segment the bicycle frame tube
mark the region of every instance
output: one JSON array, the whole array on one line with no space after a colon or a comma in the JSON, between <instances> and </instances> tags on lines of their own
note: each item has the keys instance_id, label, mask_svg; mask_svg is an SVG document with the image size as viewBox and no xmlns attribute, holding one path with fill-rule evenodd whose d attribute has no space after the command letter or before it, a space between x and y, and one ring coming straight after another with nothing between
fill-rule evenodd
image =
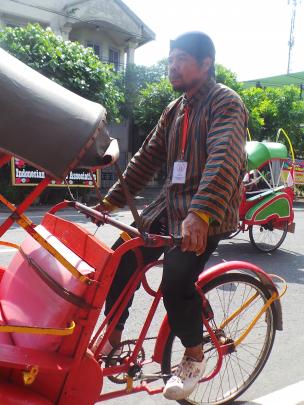
<instances>
[{"instance_id":1,"label":"bicycle frame tube","mask_svg":"<svg viewBox=\"0 0 304 405\"><path fill-rule=\"evenodd\" d=\"M260 268L251 263L240 261L232 261L230 262L221 263L215 266L210 269L205 270L199 277L197 284L200 288L209 282L213 279L225 273L233 271L244 271L247 273L251 274L260 280L265 286L268 290L271 296L275 292L278 296L278 291L270 275L265 272ZM282 330L282 313L280 301L279 297L273 301L275 311L277 316L276 330Z\"/></svg>"},{"instance_id":2,"label":"bicycle frame tube","mask_svg":"<svg viewBox=\"0 0 304 405\"><path fill-rule=\"evenodd\" d=\"M98 347L95 352L95 356L98 356L104 344L108 338L118 322L121 315L130 299L136 291L137 287L142 281L145 276L145 273L151 268L162 263L162 261L155 261L144 267L138 267L136 271L131 278L123 290L120 296L114 305L111 310L102 323L91 342L89 347L92 347L95 342L97 338L106 326L108 325L107 331L105 333ZM142 343L152 320L154 314L156 310L161 297L160 289L155 293L151 294L154 298L152 303L142 330L138 339L137 339L139 348L140 347ZM134 359L138 356L139 349L134 354ZM110 321L111 317L113 319ZM129 360L132 361L133 359Z\"/></svg>"},{"instance_id":3,"label":"bicycle frame tube","mask_svg":"<svg viewBox=\"0 0 304 405\"><path fill-rule=\"evenodd\" d=\"M234 342L234 346L237 347L243 341L253 328L261 316L263 315L273 302L279 298L278 293L274 292L270 299L267 300L267 301L253 320L241 336ZM238 314L234 313L236 314L232 314L232 316L228 318L225 324L227 324ZM235 311L239 313L246 308L249 304L247 305L242 305L242 307L240 307L241 311ZM257 297L256 293L254 296ZM251 302L253 301L252 299Z\"/></svg>"},{"instance_id":4,"label":"bicycle frame tube","mask_svg":"<svg viewBox=\"0 0 304 405\"><path fill-rule=\"evenodd\" d=\"M223 322L221 323L220 328L224 328L225 327L234 319L245 309L253 302L258 295L258 293L256 293L251 297L243 304L231 315Z\"/></svg>"},{"instance_id":5,"label":"bicycle frame tube","mask_svg":"<svg viewBox=\"0 0 304 405\"><path fill-rule=\"evenodd\" d=\"M0 168L10 161L11 157L11 155L7 155L5 154L1 156L0 159Z\"/></svg>"},{"instance_id":6,"label":"bicycle frame tube","mask_svg":"<svg viewBox=\"0 0 304 405\"><path fill-rule=\"evenodd\" d=\"M107 325L109 323L109 325L95 353L95 357L97 358L103 346L116 325L125 307L136 290L137 286L144 278L147 271L153 267L162 264L162 261L155 261L144 267L139 267L131 278L121 294L121 295L101 325L91 343L93 344L97 337ZM130 366L136 363L136 360L150 326L155 313L159 304L161 297L160 289L150 294L154 297L147 316L142 329L136 342L135 346L131 355L123 365L115 366L110 366L103 369L103 375L104 377L121 373L128 371ZM100 394L99 401L105 400L128 394L145 391L152 395L162 392L163 387L152 389L149 387L148 383L141 384L141 387L133 387L132 382L127 389L114 391L106 394ZM110 323L109 321L114 313L116 313Z\"/></svg>"},{"instance_id":7,"label":"bicycle frame tube","mask_svg":"<svg viewBox=\"0 0 304 405\"><path fill-rule=\"evenodd\" d=\"M146 266L142 269L138 268L136 272L130 280L128 284L123 291L119 300L115 304L97 332L93 342L95 341L98 334L101 333L114 313L116 313L108 328L95 354L97 356L117 323L127 303L136 290L138 283L142 281L146 272L151 268L162 263L161 261L156 261ZM129 366L134 364L141 348L150 325L159 303L161 296L160 288L154 295L153 301L142 329L136 343L133 351L130 357L125 364L118 366L111 366L103 369L103 375L104 377L128 371ZM223 357L231 345L225 345L221 346L218 341L216 336L207 320L203 318L203 322L218 353L218 360L216 366L212 372L201 380L201 382L212 379L220 370L222 365ZM127 389L114 391L106 394L101 394L99 401L111 399L121 396L142 391L146 391L149 395L153 395L162 392L163 388L150 389L148 383L143 384L139 387L133 387L131 379L131 384L127 383ZM155 346L154 354L151 360L160 363L162 359L155 355L158 345L166 343L164 339L169 333L164 334L160 333L158 337L158 343ZM169 326L167 323L167 331L170 332ZM161 339L162 343L159 340L160 335ZM165 319L167 322L167 315Z\"/></svg>"},{"instance_id":8,"label":"bicycle frame tube","mask_svg":"<svg viewBox=\"0 0 304 405\"><path fill-rule=\"evenodd\" d=\"M101 332L105 330L105 333L95 353L97 359L102 348L117 324L122 313L128 302L135 292L139 283L145 279L145 275L148 270L161 262L157 261L143 267L143 261L138 254L137 259L138 265L136 270L108 315L102 323L90 345L92 346ZM97 313L104 303L111 284L115 275L118 265L123 254L130 250L135 249L145 244L143 237L137 237L127 241L118 247L112 255L101 277L99 276L99 283L102 283L103 287L98 289L98 293L93 301L93 305ZM142 346L161 298L160 289L156 292L146 286L146 290L153 298L149 311L141 331L130 356L123 364L115 366L110 366L103 369L103 377L123 373L128 373L132 365L136 364L137 358ZM234 270L243 269L254 274L258 278L265 284L273 297L277 294L277 290L273 283L271 278L259 268L246 262L231 262L215 266L201 274L197 283L197 289L202 294L201 288L208 282L222 274ZM133 377L127 376L127 385L124 389L115 391L100 395L98 400L101 401L137 392L144 391L152 395L162 392L163 387L158 387L153 389L149 386L149 382L142 381L139 386L133 387ZM221 345L218 340L212 328L212 324L206 319L202 319L208 333L218 354L217 364L209 375L200 381L210 380L218 373L222 366L223 356L227 354L232 348L232 344ZM164 350L165 343L170 332L168 320L166 315L158 335L153 355L151 360L155 362L161 363ZM150 246L161 246L165 244L163 237L155 235L148 235ZM103 214L98 213L97 219L104 223L109 223L116 226L116 221L112 223L112 219ZM253 320L253 324L248 327L248 334L257 321ZM123 224L119 224L120 229L124 228ZM246 337L244 333L240 338L243 339ZM82 210L86 213L89 209L87 208ZM238 315L234 314L229 320ZM250 302L243 304L248 306ZM266 311L266 305L262 310ZM78 204L73 207L79 208Z\"/></svg>"},{"instance_id":9,"label":"bicycle frame tube","mask_svg":"<svg viewBox=\"0 0 304 405\"><path fill-rule=\"evenodd\" d=\"M115 391L104 394L103 394L99 397L98 401L104 401L112 399L123 396L137 393L142 392L146 392L150 395L160 394L163 390L163 387L159 388L151 389L148 384L144 381L137 387L133 387L131 391L129 391L125 389Z\"/></svg>"},{"instance_id":10,"label":"bicycle frame tube","mask_svg":"<svg viewBox=\"0 0 304 405\"><path fill-rule=\"evenodd\" d=\"M282 318L279 294L270 276L261 269L250 263L238 261L222 263L204 271L199 277L197 284L197 290L202 297L204 297L204 293L202 291L203 286L214 279L225 273L238 270L243 270L253 275L263 283L271 293L271 298L268 300L247 329L233 345L233 347L240 344L250 332L258 320L271 304L274 303L277 320L276 328L279 330L282 329ZM204 325L209 334L218 353L218 358L217 363L212 373L200 381L204 381L212 379L220 370L222 363L223 356L227 354L232 348L232 344L220 345L207 319L203 319ZM167 316L163 320L154 350L153 360L160 363L162 359L164 351L164 346L170 333L170 329ZM255 297L253 296L245 303L220 326L220 328L224 326L235 317L253 301ZM212 302L210 304L212 308Z\"/></svg>"},{"instance_id":11,"label":"bicycle frame tube","mask_svg":"<svg viewBox=\"0 0 304 405\"><path fill-rule=\"evenodd\" d=\"M0 194L0 198L1 202L7 206L13 213L1 224L0 229L0 236L2 236L19 217L22 213L23 214L26 210L41 193L48 185L51 179L45 177L34 189L23 201L17 208L7 200Z\"/></svg>"}]
</instances>

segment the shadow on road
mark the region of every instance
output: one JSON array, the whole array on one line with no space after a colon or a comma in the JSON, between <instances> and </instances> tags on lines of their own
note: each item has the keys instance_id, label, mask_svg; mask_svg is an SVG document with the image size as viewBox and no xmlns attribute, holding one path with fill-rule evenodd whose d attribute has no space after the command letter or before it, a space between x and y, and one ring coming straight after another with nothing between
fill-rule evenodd
<instances>
[{"instance_id":1,"label":"shadow on road","mask_svg":"<svg viewBox=\"0 0 304 405\"><path fill-rule=\"evenodd\" d=\"M304 256L298 252L281 248L274 252L270 253L266 253L258 252L251 244L248 240L237 239L239 240L225 240L221 242L213 256L208 263L208 267L223 261L237 260L250 262L260 267L265 271L270 274L272 273L282 277L289 283L304 284Z\"/></svg>"}]
</instances>

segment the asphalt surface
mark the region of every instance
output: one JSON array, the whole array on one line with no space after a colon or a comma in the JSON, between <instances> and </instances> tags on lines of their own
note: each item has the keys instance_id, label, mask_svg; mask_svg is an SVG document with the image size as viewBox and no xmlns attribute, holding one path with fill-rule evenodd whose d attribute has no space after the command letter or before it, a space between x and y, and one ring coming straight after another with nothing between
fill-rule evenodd
<instances>
[{"instance_id":1,"label":"asphalt surface","mask_svg":"<svg viewBox=\"0 0 304 405\"><path fill-rule=\"evenodd\" d=\"M269 273L274 273L284 277L288 285L288 290L282 301L284 328L283 332L278 332L271 355L263 371L255 382L234 404L241 405L245 404L266 405L303 405L304 401L304 374L303 355L304 317L302 309L304 293L304 269L303 246L304 224L304 206L303 201L295 202L295 212L296 232L288 235L281 248L273 253L265 254L257 252L250 243L246 233L238 235L235 239L223 241L210 261L209 266L225 260L244 260L256 264ZM65 218L81 224L110 246L117 237L119 232L108 226L97 228L85 218L74 212L67 211L62 213ZM134 338L146 315L146 302L140 289L136 295L129 320L125 338ZM135 401L143 405L164 405L170 403L160 395L150 396L142 393L107 401L112 405L133 405ZM16 243L20 243L25 236L23 230L14 225L5 235L2 239ZM37 207L28 211L29 215L35 223L39 223L46 208ZM0 265L7 265L11 258L13 253L10 249L0 248ZM115 218L127 223L132 221L130 210L121 210L115 214ZM160 278L160 269L151 270L151 283L157 285ZM160 311L151 332L152 336L158 330L164 311ZM151 200L151 196L143 196L139 203L141 207ZM114 389L112 385L105 383L105 389ZM6 214L2 212L0 218L4 218ZM286 402L280 402L284 397Z\"/></svg>"}]
</instances>

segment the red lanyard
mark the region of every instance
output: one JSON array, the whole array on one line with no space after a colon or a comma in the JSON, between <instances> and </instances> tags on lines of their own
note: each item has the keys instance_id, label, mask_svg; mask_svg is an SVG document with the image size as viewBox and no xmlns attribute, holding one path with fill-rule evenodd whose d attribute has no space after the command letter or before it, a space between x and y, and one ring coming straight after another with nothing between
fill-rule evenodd
<instances>
[{"instance_id":1,"label":"red lanyard","mask_svg":"<svg viewBox=\"0 0 304 405\"><path fill-rule=\"evenodd\" d=\"M181 160L184 160L185 148L186 144L187 136L189 121L189 108L187 104L184 109L183 129L182 132L182 141L181 156Z\"/></svg>"}]
</instances>

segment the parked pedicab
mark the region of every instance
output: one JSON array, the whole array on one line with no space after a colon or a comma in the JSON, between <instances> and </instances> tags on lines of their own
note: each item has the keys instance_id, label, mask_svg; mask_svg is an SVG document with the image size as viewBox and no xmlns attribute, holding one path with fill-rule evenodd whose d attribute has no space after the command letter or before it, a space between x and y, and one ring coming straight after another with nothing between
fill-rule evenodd
<instances>
[{"instance_id":1,"label":"parked pedicab","mask_svg":"<svg viewBox=\"0 0 304 405\"><path fill-rule=\"evenodd\" d=\"M249 231L249 237L252 245L260 251L265 252L271 252L279 248L285 239L288 232L294 232L295 226L293 221L294 217L293 206L294 197L293 182L293 174L292 169L288 174L284 170L284 163L288 158L288 152L286 147L283 143L277 142L268 142L248 141L246 145L247 157L248 157L247 172L244 178L243 185L243 195L239 213L240 221L237 232L231 235L230 238L235 236L241 232Z\"/></svg>"},{"instance_id":2,"label":"parked pedicab","mask_svg":"<svg viewBox=\"0 0 304 405\"><path fill-rule=\"evenodd\" d=\"M0 227L1 236L14 224L18 224L28 235L19 247L5 240L0 243L16 247L17 251L8 266L1 269L0 296L0 405L92 405L100 401L140 392L151 395L161 393L165 382L174 371L181 357L180 344L170 330L166 316L163 320L155 340L147 338L152 319L161 301L160 288L152 289L145 274L153 267L162 263L158 261L144 267L137 247L145 245L151 248L178 243L175 237L148 234L75 201L63 201L46 213L39 225L34 224L24 213L27 209L54 178L64 180L69 171L77 167L103 167L116 162L118 155L117 142L109 138L105 125L105 111L103 107L73 94L35 72L0 49L0 109L1 113L0 134L0 167L16 156L47 173L45 178L17 207L0 194L0 199L10 212ZM274 277L251 263L234 261L217 265L202 273L196 284L202 300L204 332L202 339L207 360L207 373L196 390L183 404L227 404L246 390L259 374L266 362L272 347L276 331L282 329L280 295ZM139 335L117 347L106 358L102 354L102 348L113 330L126 304L135 292L139 283L152 298L151 307L146 309L147 316ZM114 251L80 225L64 219L58 214L62 208L76 210L100 224L109 224L129 233L125 243ZM97 326L102 309L121 256L130 249L135 250L138 268L108 316ZM107 376L120 385L105 392L102 382ZM150 357L145 356L144 345L155 346ZM157 369L152 372L146 372L152 362Z\"/></svg>"}]
</instances>

